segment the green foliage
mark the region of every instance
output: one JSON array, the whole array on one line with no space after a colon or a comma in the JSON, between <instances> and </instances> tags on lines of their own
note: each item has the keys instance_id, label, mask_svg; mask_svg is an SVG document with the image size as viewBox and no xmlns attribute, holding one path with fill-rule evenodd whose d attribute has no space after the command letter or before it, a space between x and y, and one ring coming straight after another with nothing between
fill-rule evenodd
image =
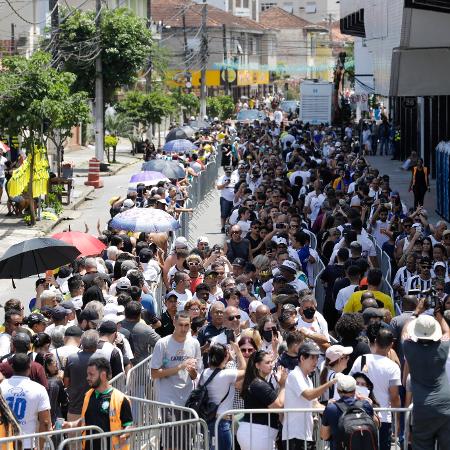
<instances>
[{"instance_id":1,"label":"green foliage","mask_svg":"<svg viewBox=\"0 0 450 450\"><path fill-rule=\"evenodd\" d=\"M116 137L111 135L107 135L104 139L104 144L105 148L111 148L116 147L119 141L120 140Z\"/></svg>"},{"instance_id":2,"label":"green foliage","mask_svg":"<svg viewBox=\"0 0 450 450\"><path fill-rule=\"evenodd\" d=\"M214 97L209 97L207 100L207 113L209 117L219 117L222 121L232 117L235 107L233 100L230 96L218 96Z\"/></svg>"},{"instance_id":3,"label":"green foliage","mask_svg":"<svg viewBox=\"0 0 450 450\"><path fill-rule=\"evenodd\" d=\"M232 97L228 96L218 96L217 99L220 105L220 119L222 120L226 120L232 117L234 113L235 107Z\"/></svg>"},{"instance_id":4,"label":"green foliage","mask_svg":"<svg viewBox=\"0 0 450 450\"><path fill-rule=\"evenodd\" d=\"M71 94L71 88L76 78L74 74L66 72L59 72L50 66L51 55L43 52L36 52L28 59L21 56L6 57L2 62L3 69L0 73L0 122L12 134L21 133L29 149L34 148L33 141L36 139L41 142L48 138L54 141L57 146L62 144L70 135L71 128L81 122L89 121L89 108L87 104L87 94L83 92Z\"/></svg>"},{"instance_id":5,"label":"green foliage","mask_svg":"<svg viewBox=\"0 0 450 450\"><path fill-rule=\"evenodd\" d=\"M207 100L206 110L209 117L219 117L221 113L221 104L218 99L218 97L208 97Z\"/></svg>"},{"instance_id":6,"label":"green foliage","mask_svg":"<svg viewBox=\"0 0 450 450\"><path fill-rule=\"evenodd\" d=\"M174 103L176 108L181 108L181 107L185 109L188 116L194 116L198 114L200 110L200 103L199 99L195 94L191 93L183 93L180 89L173 92L172 97Z\"/></svg>"},{"instance_id":7,"label":"green foliage","mask_svg":"<svg viewBox=\"0 0 450 450\"><path fill-rule=\"evenodd\" d=\"M100 25L98 29L95 23L95 13L91 11L72 10L68 17L60 26L58 50L64 62L64 68L79 74L75 89L88 91L93 97L95 85L95 56L101 48L102 54L103 72L105 99L110 100L118 87L131 84L135 81L139 71L145 67L152 52L157 53L154 49L151 33L148 29L144 20L138 17L128 8L104 9L100 17Z\"/></svg>"},{"instance_id":8,"label":"green foliage","mask_svg":"<svg viewBox=\"0 0 450 450\"><path fill-rule=\"evenodd\" d=\"M55 214L59 216L63 211L63 207L61 199L61 196L65 186L59 185L52 185L51 190L47 195L45 200L43 203L43 209L50 208L54 210Z\"/></svg>"}]
</instances>

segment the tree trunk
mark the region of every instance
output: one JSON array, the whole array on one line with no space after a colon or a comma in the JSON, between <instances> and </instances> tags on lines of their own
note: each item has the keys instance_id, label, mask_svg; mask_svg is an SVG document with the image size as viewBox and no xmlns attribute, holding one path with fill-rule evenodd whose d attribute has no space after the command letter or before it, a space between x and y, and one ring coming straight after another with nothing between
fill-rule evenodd
<instances>
[{"instance_id":1,"label":"tree trunk","mask_svg":"<svg viewBox=\"0 0 450 450\"><path fill-rule=\"evenodd\" d=\"M116 163L116 148L118 147L114 146L113 147L113 163Z\"/></svg>"},{"instance_id":2,"label":"tree trunk","mask_svg":"<svg viewBox=\"0 0 450 450\"><path fill-rule=\"evenodd\" d=\"M33 193L33 186L34 172L35 158L34 139L32 142L32 146L30 155L31 159L30 170L30 178L28 188L28 194L30 199L30 213L31 219L30 224L35 226L36 222L36 216L34 200Z\"/></svg>"}]
</instances>

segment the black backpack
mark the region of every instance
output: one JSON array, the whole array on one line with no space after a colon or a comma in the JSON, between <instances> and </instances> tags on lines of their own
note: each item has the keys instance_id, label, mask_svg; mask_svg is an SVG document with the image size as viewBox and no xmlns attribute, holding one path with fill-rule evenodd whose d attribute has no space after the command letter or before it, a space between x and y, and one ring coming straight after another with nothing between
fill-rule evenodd
<instances>
[{"instance_id":1,"label":"black backpack","mask_svg":"<svg viewBox=\"0 0 450 450\"><path fill-rule=\"evenodd\" d=\"M218 374L221 369L215 369L203 385L201 384L203 373L200 377L199 383L197 388L192 390L185 404L185 406L196 411L200 418L208 422L216 419L217 411L219 406L225 399L228 395L230 390L230 386L226 394L219 404L210 401L208 393L207 386L214 378Z\"/></svg>"},{"instance_id":2,"label":"black backpack","mask_svg":"<svg viewBox=\"0 0 450 450\"><path fill-rule=\"evenodd\" d=\"M374 421L363 408L362 402L357 401L351 406L340 400L335 403L342 413L338 423L338 432L336 449L341 450L378 450L378 437L377 428Z\"/></svg>"}]
</instances>

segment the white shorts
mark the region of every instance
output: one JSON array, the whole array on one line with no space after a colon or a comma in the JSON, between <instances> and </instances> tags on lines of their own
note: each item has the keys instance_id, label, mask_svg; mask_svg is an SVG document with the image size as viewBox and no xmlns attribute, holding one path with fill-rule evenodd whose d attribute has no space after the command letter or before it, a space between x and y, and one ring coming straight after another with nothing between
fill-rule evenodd
<instances>
[{"instance_id":1,"label":"white shorts","mask_svg":"<svg viewBox=\"0 0 450 450\"><path fill-rule=\"evenodd\" d=\"M275 429L265 425L255 424L251 424L248 422L240 422L236 436L239 444L242 450L273 450L278 431Z\"/></svg>"}]
</instances>

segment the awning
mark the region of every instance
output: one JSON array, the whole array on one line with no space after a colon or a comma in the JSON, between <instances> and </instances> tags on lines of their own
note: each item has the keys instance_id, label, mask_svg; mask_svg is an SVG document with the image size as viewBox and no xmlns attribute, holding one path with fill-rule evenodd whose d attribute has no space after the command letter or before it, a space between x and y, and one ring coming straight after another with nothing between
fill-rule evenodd
<instances>
[{"instance_id":1,"label":"awning","mask_svg":"<svg viewBox=\"0 0 450 450\"><path fill-rule=\"evenodd\" d=\"M390 96L409 96L414 97L419 96L450 95L450 47L434 47L430 48L393 48L390 85Z\"/></svg>"}]
</instances>

